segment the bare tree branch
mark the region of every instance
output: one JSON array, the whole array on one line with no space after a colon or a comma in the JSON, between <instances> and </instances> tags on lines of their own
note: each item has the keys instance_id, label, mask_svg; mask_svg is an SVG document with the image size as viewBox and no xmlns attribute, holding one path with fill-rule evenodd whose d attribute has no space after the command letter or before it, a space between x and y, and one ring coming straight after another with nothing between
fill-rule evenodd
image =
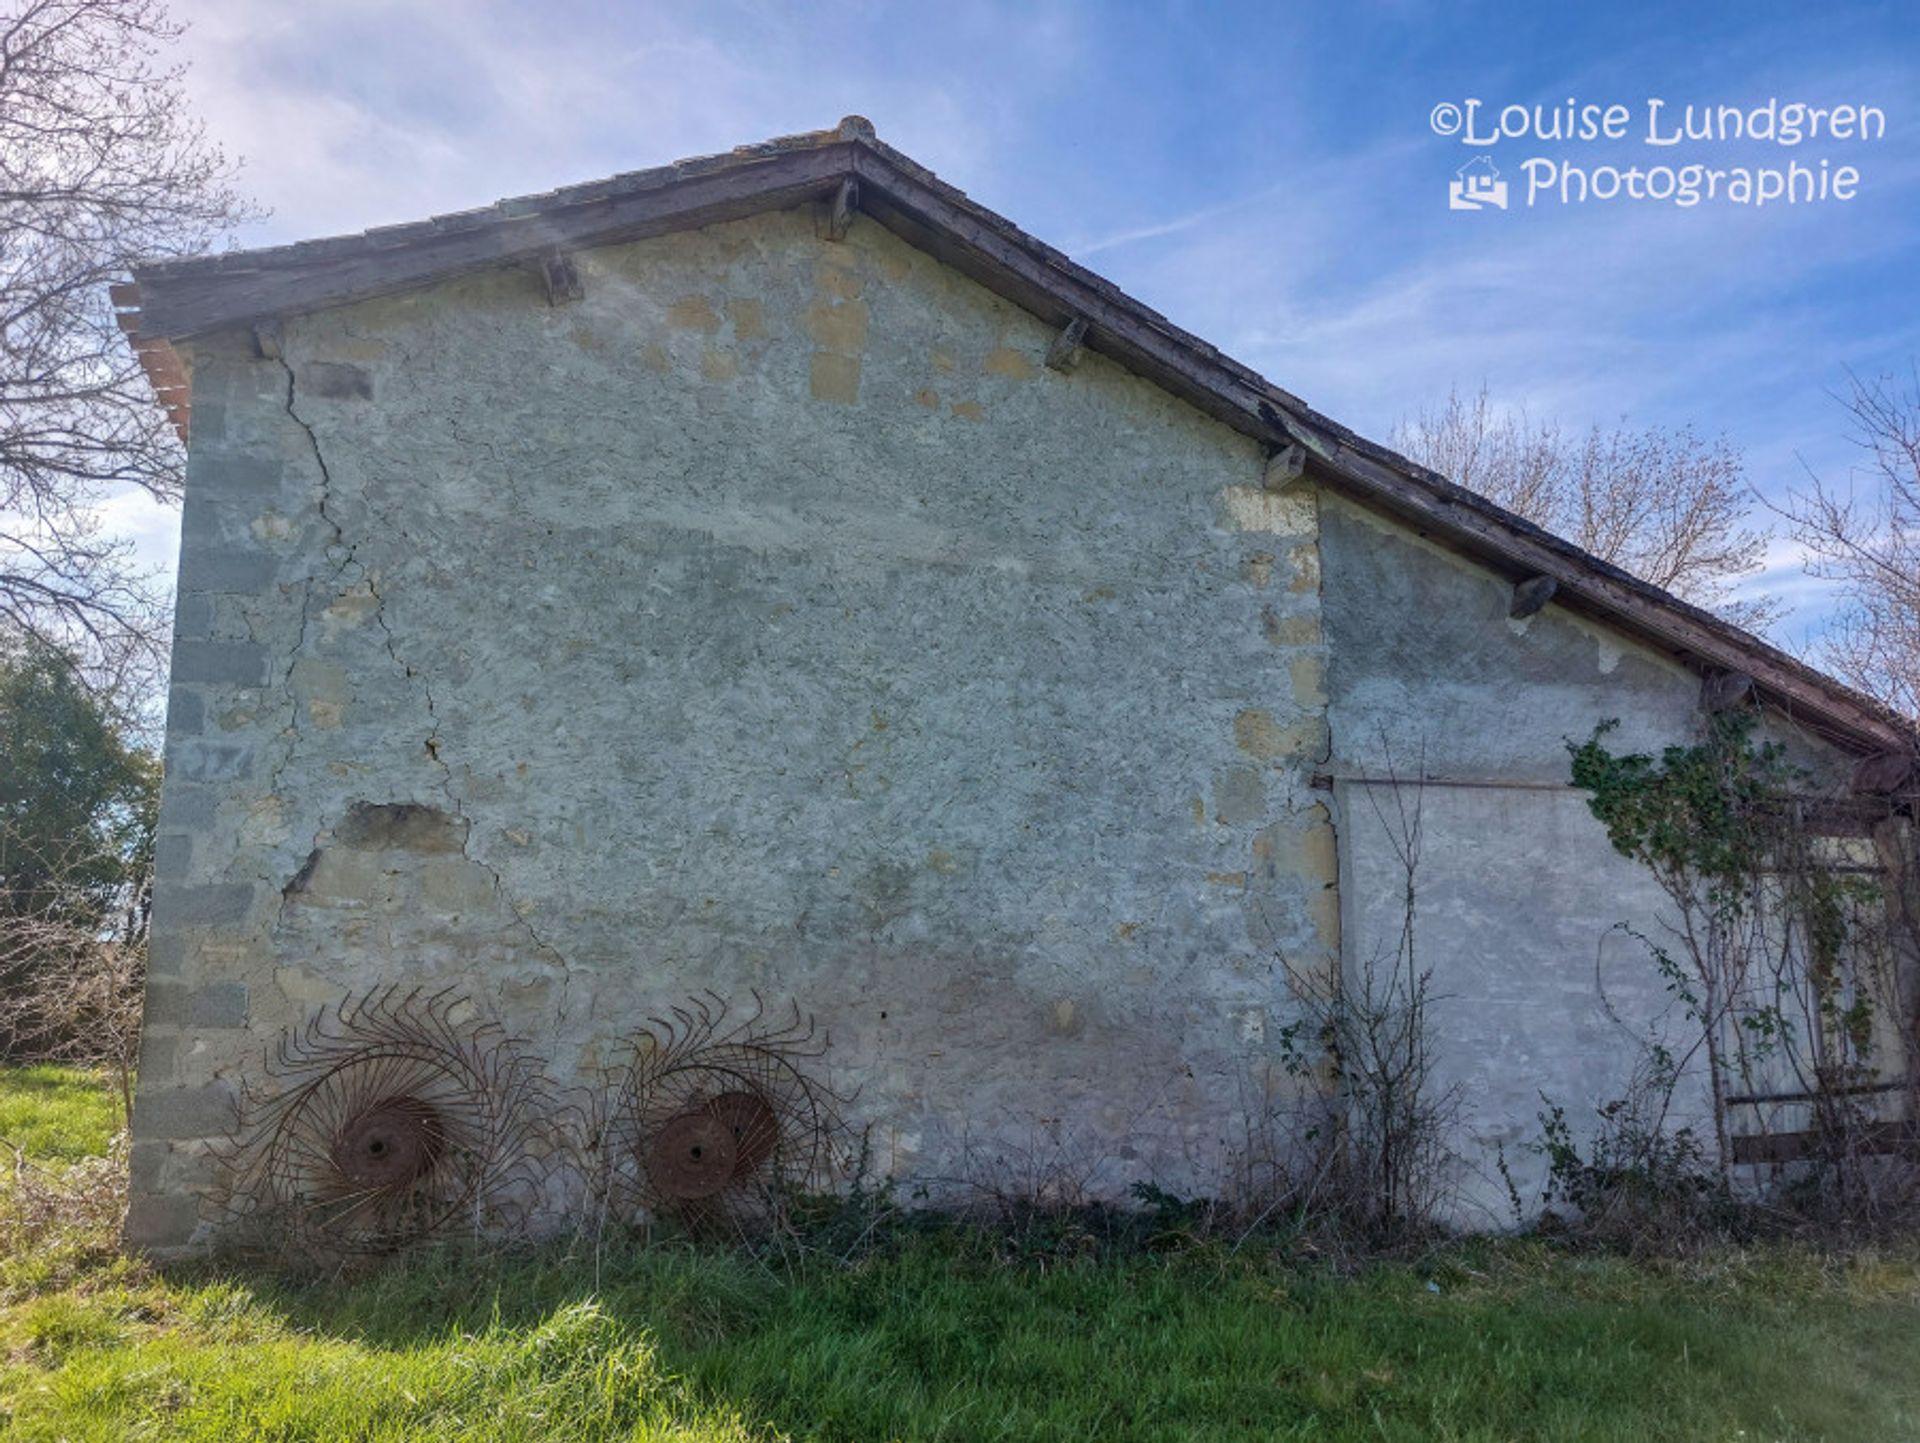
<instances>
[{"instance_id":1,"label":"bare tree branch","mask_svg":"<svg viewBox=\"0 0 1920 1443\"><path fill-rule=\"evenodd\" d=\"M1724 438L1707 440L1688 428L1593 428L1580 437L1564 434L1556 425L1497 410L1484 387L1471 398L1452 391L1444 404L1396 427L1393 442L1415 460L1631 573L1752 629L1777 616L1776 603L1733 598L1733 584L1760 568L1766 536L1742 525L1750 507L1740 456Z\"/></svg>"},{"instance_id":2,"label":"bare tree branch","mask_svg":"<svg viewBox=\"0 0 1920 1443\"><path fill-rule=\"evenodd\" d=\"M1798 540L1810 552L1809 573L1839 583L1843 607L1824 639L1821 660L1841 677L1908 716L1920 719L1920 369L1917 365L1904 380L1887 375L1870 381L1849 373L1850 389L1841 399L1865 463L1850 474L1844 488L1812 475L1807 489L1792 493L1781 508Z\"/></svg>"},{"instance_id":3,"label":"bare tree branch","mask_svg":"<svg viewBox=\"0 0 1920 1443\"><path fill-rule=\"evenodd\" d=\"M130 486L164 502L179 495L183 453L114 317L107 290L136 260L199 253L253 214L231 188L233 168L186 111L181 68L156 69L153 56L181 33L158 0L33 0L0 24L0 625L88 660L94 679L125 673L130 655L154 658L164 645L164 597L134 565L129 545L100 533L98 506Z\"/></svg>"}]
</instances>

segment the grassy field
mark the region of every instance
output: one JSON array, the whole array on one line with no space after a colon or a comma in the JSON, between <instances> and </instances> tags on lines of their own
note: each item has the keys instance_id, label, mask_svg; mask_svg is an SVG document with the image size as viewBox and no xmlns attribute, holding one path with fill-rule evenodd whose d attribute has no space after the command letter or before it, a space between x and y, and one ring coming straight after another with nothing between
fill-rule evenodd
<instances>
[{"instance_id":1,"label":"grassy field","mask_svg":"<svg viewBox=\"0 0 1920 1443\"><path fill-rule=\"evenodd\" d=\"M1729 1254L1662 1266L1572 1257L1535 1243L1467 1244L1418 1265L1380 1265L1348 1278L1270 1247L1239 1252L1197 1241L1119 1259L1009 1263L992 1237L955 1230L911 1236L855 1266L819 1263L775 1271L742 1257L673 1249L568 1257L428 1255L327 1287L189 1271L158 1275L102 1250L97 1235L71 1229L39 1240L36 1259L0 1259L0 1436L10 1439L400 1440L615 1439L1920 1439L1920 1269L1909 1257L1828 1261L1799 1253ZM73 1158L82 1137L97 1146L110 1118L72 1079L18 1073L0 1080L0 1116L50 1158ZM60 1111L59 1124L37 1121L34 1096Z\"/></svg>"}]
</instances>

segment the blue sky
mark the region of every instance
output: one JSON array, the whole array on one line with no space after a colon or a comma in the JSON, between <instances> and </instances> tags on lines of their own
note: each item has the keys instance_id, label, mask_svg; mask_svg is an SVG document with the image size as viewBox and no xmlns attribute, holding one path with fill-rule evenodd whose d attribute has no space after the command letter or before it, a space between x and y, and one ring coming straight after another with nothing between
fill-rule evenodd
<instances>
[{"instance_id":1,"label":"blue sky","mask_svg":"<svg viewBox=\"0 0 1920 1443\"><path fill-rule=\"evenodd\" d=\"M217 139L246 160L245 186L274 213L242 240L251 244L360 229L866 115L889 142L1342 421L1376 438L1456 384L1570 427L1614 421L1685 423L1732 437L1760 491L1775 494L1813 469L1843 479L1851 458L1834 392L1855 371L1903 368L1920 352L1920 6L1908 4L1419 4L1404 0L1345 0L1338 4L762 4L278 3L202 0L185 8L190 94ZM1786 207L1620 201L1536 205L1467 214L1447 209L1446 180L1481 149L1433 133L1430 112L1475 96L1488 104L1622 103L1633 115L1629 138L1613 144L1504 140L1490 151L1511 183L1528 155L1584 164L1853 165L1861 175L1855 199ZM1654 148L1641 142L1649 97L1670 105L1878 105L1887 128L1880 139ZM1776 634L1797 647L1816 629L1824 604L1784 544L1765 583L1798 603ZM125 509L153 556L166 554L168 520Z\"/></svg>"}]
</instances>

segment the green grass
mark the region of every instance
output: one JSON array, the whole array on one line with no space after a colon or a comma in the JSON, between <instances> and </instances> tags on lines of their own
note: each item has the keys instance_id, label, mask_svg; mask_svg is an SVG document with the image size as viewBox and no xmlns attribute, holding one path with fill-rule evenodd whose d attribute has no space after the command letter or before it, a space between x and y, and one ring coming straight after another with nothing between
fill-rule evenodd
<instances>
[{"instance_id":1,"label":"green grass","mask_svg":"<svg viewBox=\"0 0 1920 1443\"><path fill-rule=\"evenodd\" d=\"M671 1439L1827 1439L1920 1440L1920 1267L1909 1257L1833 1259L1777 1250L1654 1265L1562 1254L1535 1242L1464 1244L1420 1265L1378 1265L1350 1278L1282 1254L1189 1241L1163 1253L1050 1265L1008 1265L985 1235L950 1229L924 1231L857 1265L805 1264L775 1272L743 1256L671 1248L567 1257L431 1253L348 1280L306 1285L202 1270L155 1275L121 1262L16 1295L0 1311L0 1435L10 1439L398 1440Z\"/></svg>"},{"instance_id":2,"label":"green grass","mask_svg":"<svg viewBox=\"0 0 1920 1443\"><path fill-rule=\"evenodd\" d=\"M102 1077L92 1072L58 1066L0 1067L0 1138L24 1150L28 1157L44 1162L65 1163L103 1154L120 1123L117 1097Z\"/></svg>"}]
</instances>

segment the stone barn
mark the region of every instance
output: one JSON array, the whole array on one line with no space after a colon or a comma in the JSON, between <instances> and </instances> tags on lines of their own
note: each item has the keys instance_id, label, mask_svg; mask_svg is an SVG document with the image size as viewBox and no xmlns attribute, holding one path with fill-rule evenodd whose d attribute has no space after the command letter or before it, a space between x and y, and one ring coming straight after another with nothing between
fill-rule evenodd
<instances>
[{"instance_id":1,"label":"stone barn","mask_svg":"<svg viewBox=\"0 0 1920 1443\"><path fill-rule=\"evenodd\" d=\"M1614 719L1621 749L1692 739L1704 706L1749 705L1834 787L1900 785L1915 743L1898 719L1759 640L1628 576L1349 431L944 183L851 117L836 128L360 235L147 266L117 295L128 330L189 448L146 1020L133 1129L131 1244L169 1252L218 1237L233 1184L225 1158L279 1038L367 994L447 997L439 1021L495 1017L560 1095L590 1097L652 1018L706 996L735 1019L798 1008L824 1035L806 1057L879 1176L931 1198L979 1187L1125 1197L1132 1182L1215 1196L1244 1176L1274 1115L1321 1084L1288 1062L1310 982L1392 952L1403 926L1407 808L1422 834L1417 930L1441 1078L1464 1099L1453 1140L1461 1217L1499 1222L1498 1156L1525 1170L1542 1092L1581 1108L1623 1086L1632 1031L1671 1001L1615 924L1654 926L1662 899L1569 786L1567 743ZM556 1217L580 1180L549 1164L540 1184ZM437 1133L395 1134L432 1164Z\"/></svg>"}]
</instances>

